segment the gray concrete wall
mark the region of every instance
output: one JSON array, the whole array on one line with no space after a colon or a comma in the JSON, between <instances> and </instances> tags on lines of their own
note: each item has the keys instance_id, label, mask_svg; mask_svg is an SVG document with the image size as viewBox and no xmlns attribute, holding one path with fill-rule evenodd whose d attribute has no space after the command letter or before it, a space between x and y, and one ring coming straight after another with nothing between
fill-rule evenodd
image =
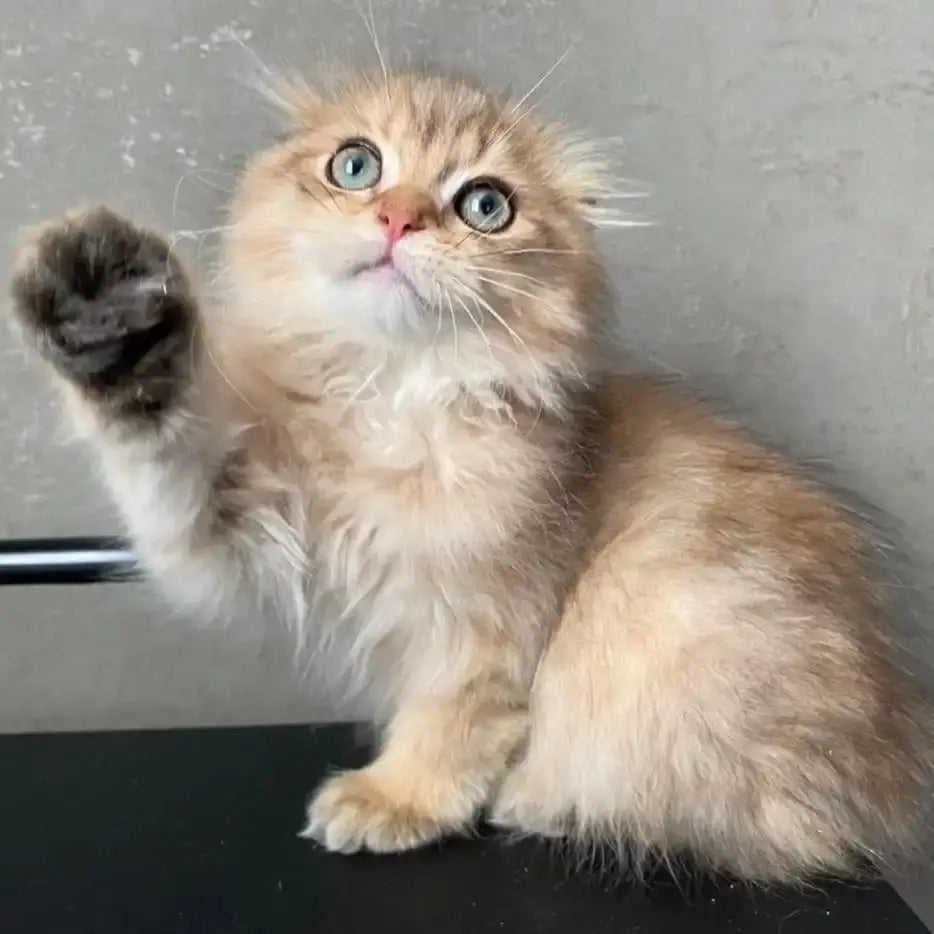
<instances>
[{"instance_id":1,"label":"gray concrete wall","mask_svg":"<svg viewBox=\"0 0 934 934\"><path fill-rule=\"evenodd\" d=\"M576 49L543 88L542 108L572 117L599 136L623 139L619 152L626 173L651 184L657 227L607 235L604 248L621 296L621 326L633 350L716 390L761 430L804 456L828 458L864 494L904 521L927 574L934 556L934 422L934 5L928 0L578 0L374 0L377 25L394 64L428 59L484 73L493 83L527 90L572 42ZM258 58L273 68L300 67L325 55L372 60L372 49L355 6L330 0L164 0L157 4L118 0L0 0L0 252L6 255L16 228L79 201L103 200L169 231L213 227L240 156L262 142L271 125L264 107L242 86ZM288 637L246 625L207 633L169 615L142 588L0 591L0 730L306 718L318 708L291 670ZM108 531L117 526L84 450L65 444L53 399L4 334L0 344L0 536ZM210 256L211 236L192 244Z\"/></svg>"}]
</instances>

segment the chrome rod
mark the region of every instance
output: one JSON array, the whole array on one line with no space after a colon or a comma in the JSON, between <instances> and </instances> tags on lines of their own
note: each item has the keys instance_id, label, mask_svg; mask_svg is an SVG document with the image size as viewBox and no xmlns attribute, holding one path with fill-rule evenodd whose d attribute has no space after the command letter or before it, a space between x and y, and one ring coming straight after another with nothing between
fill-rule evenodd
<instances>
[{"instance_id":1,"label":"chrome rod","mask_svg":"<svg viewBox=\"0 0 934 934\"><path fill-rule=\"evenodd\" d=\"M138 579L142 574L138 559L129 543L123 539L115 537L88 537L0 540L0 585L80 584L85 583L100 583Z\"/></svg>"}]
</instances>

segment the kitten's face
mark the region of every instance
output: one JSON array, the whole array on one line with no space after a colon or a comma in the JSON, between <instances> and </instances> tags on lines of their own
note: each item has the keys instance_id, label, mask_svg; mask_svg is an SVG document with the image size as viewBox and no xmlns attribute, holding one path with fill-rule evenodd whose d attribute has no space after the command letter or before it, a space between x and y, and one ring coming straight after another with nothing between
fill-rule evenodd
<instances>
[{"instance_id":1,"label":"kitten's face","mask_svg":"<svg viewBox=\"0 0 934 934\"><path fill-rule=\"evenodd\" d=\"M276 286L313 328L349 329L358 336L366 333L437 340L459 334L506 340L518 326L526 333L531 323L555 336L582 331L583 297L594 274L593 248L584 214L600 183L588 151L487 94L464 83L419 75L401 75L384 82L360 78L341 87L325 101L304 96L295 107L299 126L283 143L253 160L243 179L234 214L233 263L246 267L254 286Z\"/></svg>"}]
</instances>

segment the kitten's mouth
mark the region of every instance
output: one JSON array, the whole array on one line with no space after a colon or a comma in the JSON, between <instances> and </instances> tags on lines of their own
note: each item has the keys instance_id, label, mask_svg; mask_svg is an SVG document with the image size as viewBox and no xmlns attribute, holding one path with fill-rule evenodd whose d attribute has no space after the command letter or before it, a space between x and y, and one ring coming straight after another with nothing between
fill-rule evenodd
<instances>
[{"instance_id":1,"label":"kitten's mouth","mask_svg":"<svg viewBox=\"0 0 934 934\"><path fill-rule=\"evenodd\" d=\"M376 261L371 261L358 264L353 267L350 274L352 278L356 277L365 273L380 270L395 270L396 268L391 255L385 254Z\"/></svg>"},{"instance_id":2,"label":"kitten's mouth","mask_svg":"<svg viewBox=\"0 0 934 934\"><path fill-rule=\"evenodd\" d=\"M386 253L376 261L358 264L351 269L349 278L354 279L365 277L390 284L398 284L403 285L417 295L418 291L411 279L404 273L394 261L390 254Z\"/></svg>"}]
</instances>

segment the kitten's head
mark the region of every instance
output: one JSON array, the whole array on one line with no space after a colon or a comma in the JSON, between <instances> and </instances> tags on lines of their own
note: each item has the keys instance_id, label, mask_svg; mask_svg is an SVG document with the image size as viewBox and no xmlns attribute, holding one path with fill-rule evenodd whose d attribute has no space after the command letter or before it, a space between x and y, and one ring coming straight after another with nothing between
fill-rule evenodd
<instances>
[{"instance_id":1,"label":"kitten's head","mask_svg":"<svg viewBox=\"0 0 934 934\"><path fill-rule=\"evenodd\" d=\"M401 74L385 78L353 77L326 94L291 87L282 96L294 125L280 143L253 159L243 176L234 209L229 258L240 288L246 289L273 326L280 315L288 317L288 328L338 332L354 340L481 343L485 350L575 340L586 334L599 275L591 234L590 211L604 191L604 163L587 144L531 117L528 105L516 107L466 81L423 74Z\"/></svg>"}]
</instances>

